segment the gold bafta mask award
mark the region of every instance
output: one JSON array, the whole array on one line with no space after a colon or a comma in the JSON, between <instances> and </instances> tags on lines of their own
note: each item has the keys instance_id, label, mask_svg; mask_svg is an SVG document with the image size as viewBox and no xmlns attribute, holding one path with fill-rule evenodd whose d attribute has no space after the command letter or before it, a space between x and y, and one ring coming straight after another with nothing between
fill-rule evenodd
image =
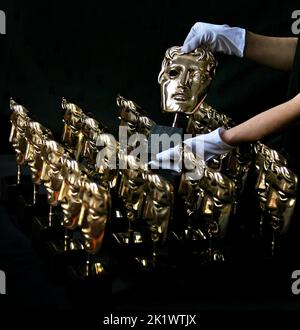
<instances>
[{"instance_id":1,"label":"gold bafta mask award","mask_svg":"<svg viewBox=\"0 0 300 330\"><path fill-rule=\"evenodd\" d=\"M75 157L76 148L80 134L83 122L83 118L85 117L84 111L80 107L75 104L70 102L63 98L62 101L62 108L65 112L63 118L64 125L62 137L62 143L68 148L69 152L73 153Z\"/></svg>"},{"instance_id":2,"label":"gold bafta mask award","mask_svg":"<svg viewBox=\"0 0 300 330\"><path fill-rule=\"evenodd\" d=\"M268 224L272 230L272 236L271 251L273 256L275 254L276 242L280 235L282 235L286 233L290 225L296 202L296 194L298 182L297 176L285 166L280 166L273 162L266 173L265 180L267 187L265 206L266 215L269 219Z\"/></svg>"},{"instance_id":3,"label":"gold bafta mask award","mask_svg":"<svg viewBox=\"0 0 300 330\"><path fill-rule=\"evenodd\" d=\"M80 214L79 224L83 235L85 249L88 253L84 272L83 276L87 277L92 276L100 276L106 273L105 268L100 260L91 263L91 255L95 256L100 251L104 241L105 235L106 224L109 219L111 212L111 196L109 192L96 183L88 180L83 183L83 191L82 204Z\"/></svg>"},{"instance_id":4,"label":"gold bafta mask award","mask_svg":"<svg viewBox=\"0 0 300 330\"><path fill-rule=\"evenodd\" d=\"M95 119L87 116L83 118L83 122L81 130L81 137L82 138L78 139L75 158L78 160L85 161L88 166L95 171L95 166L98 149L96 144L98 136L104 132L104 125Z\"/></svg>"},{"instance_id":5,"label":"gold bafta mask award","mask_svg":"<svg viewBox=\"0 0 300 330\"><path fill-rule=\"evenodd\" d=\"M203 47L199 47L192 52L187 54L182 53L179 47L172 47L166 51L158 81L161 89L161 99L162 111L174 113L182 113L186 115L192 115L199 107L205 98L209 87L214 76L217 63L212 53L207 49Z\"/></svg>"},{"instance_id":6,"label":"gold bafta mask award","mask_svg":"<svg viewBox=\"0 0 300 330\"><path fill-rule=\"evenodd\" d=\"M25 156L27 145L27 143L25 135L26 129L30 120L28 116L28 111L24 106L17 104L12 98L10 101L10 108L12 112L10 119L11 123L11 130L9 140L12 144L16 154L16 159L18 167L17 176L17 184L20 184L21 170L21 165L25 165Z\"/></svg>"},{"instance_id":7,"label":"gold bafta mask award","mask_svg":"<svg viewBox=\"0 0 300 330\"><path fill-rule=\"evenodd\" d=\"M25 159L29 166L31 171L32 180L34 184L41 185L41 177L44 161L42 158L42 151L46 145L46 141L53 138L52 134L50 130L46 128L38 122L32 120L27 126L25 134L27 142L27 146L25 155Z\"/></svg>"},{"instance_id":8,"label":"gold bafta mask award","mask_svg":"<svg viewBox=\"0 0 300 330\"><path fill-rule=\"evenodd\" d=\"M152 250L151 257L137 260L145 267L148 268L156 268L159 257L159 246L165 243L167 239L169 223L172 221L174 204L174 187L167 180L156 174L150 173L146 175L147 193L143 210L143 218L149 227L150 237L152 244Z\"/></svg>"},{"instance_id":9,"label":"gold bafta mask award","mask_svg":"<svg viewBox=\"0 0 300 330\"><path fill-rule=\"evenodd\" d=\"M120 244L129 244L127 245L137 244L142 242L142 236L140 232L134 228L138 227L138 223L141 222L142 209L145 196L145 173L140 169L134 169L130 168L128 169L122 170L122 175L119 187L119 191L118 194L122 201L124 212L126 216L128 223L128 232L123 234L119 233L115 236ZM126 160L132 163L136 163L135 157L128 156Z\"/></svg>"}]
</instances>

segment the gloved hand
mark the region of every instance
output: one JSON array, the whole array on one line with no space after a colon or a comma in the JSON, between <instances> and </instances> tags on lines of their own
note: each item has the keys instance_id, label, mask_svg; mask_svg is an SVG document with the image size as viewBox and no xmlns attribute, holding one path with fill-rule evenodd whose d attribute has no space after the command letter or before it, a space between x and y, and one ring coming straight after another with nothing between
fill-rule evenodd
<instances>
[{"instance_id":1,"label":"gloved hand","mask_svg":"<svg viewBox=\"0 0 300 330\"><path fill-rule=\"evenodd\" d=\"M229 145L223 141L220 135L224 129L220 127L215 130L211 132L206 134L202 134L192 138L183 141L184 145L192 150L192 152L205 161L205 162L214 157L223 154L228 153L236 147ZM177 164L181 161L182 155L182 147L178 145L174 147L157 154L156 157L157 161L150 162L154 165L158 166L160 160L161 164L160 167L170 169L171 165L172 169L176 170L181 167Z\"/></svg>"},{"instance_id":2,"label":"gloved hand","mask_svg":"<svg viewBox=\"0 0 300 330\"><path fill-rule=\"evenodd\" d=\"M183 143L187 146L196 154L200 157L205 160L205 162L212 158L229 152L235 148L235 147L228 144L222 140L221 133L226 129L220 127L211 132L206 134L202 134L192 138L184 140Z\"/></svg>"},{"instance_id":3,"label":"gloved hand","mask_svg":"<svg viewBox=\"0 0 300 330\"><path fill-rule=\"evenodd\" d=\"M227 25L217 25L208 23L198 22L191 29L185 40L183 45L181 49L185 53L191 52L199 46L203 44L208 45L210 49L214 52L220 52L229 55L235 55L239 57L244 57L245 37L246 33L245 29L237 27L231 27Z\"/></svg>"},{"instance_id":4,"label":"gloved hand","mask_svg":"<svg viewBox=\"0 0 300 330\"><path fill-rule=\"evenodd\" d=\"M161 152L156 155L156 160L153 160L149 162L149 164L152 169L157 169L159 168L173 170L177 172L180 172L182 168L182 147L183 146L179 145L174 146L176 147L170 148Z\"/></svg>"}]
</instances>

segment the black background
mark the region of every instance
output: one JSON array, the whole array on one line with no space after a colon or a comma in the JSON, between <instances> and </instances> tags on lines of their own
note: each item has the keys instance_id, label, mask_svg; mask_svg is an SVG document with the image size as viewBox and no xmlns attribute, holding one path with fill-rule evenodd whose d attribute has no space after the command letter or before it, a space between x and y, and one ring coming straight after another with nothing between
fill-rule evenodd
<instances>
[{"instance_id":1,"label":"black background","mask_svg":"<svg viewBox=\"0 0 300 330\"><path fill-rule=\"evenodd\" d=\"M0 35L0 115L1 153L12 152L7 142L9 133L9 100L11 96L30 110L31 115L48 127L56 134L60 134L62 126L62 112L60 103L63 96L78 104L85 110L92 113L112 130L116 129L118 123L115 99L118 93L135 101L143 107L153 119L160 123L168 124L172 119L161 116L159 88L156 80L165 51L170 46L182 44L191 27L195 22L200 21L243 27L257 33L276 36L292 36L291 27L293 21L291 15L298 5L297 1L249 1L245 2L229 1L179 1L161 0L106 2L95 1L67 2L59 1L37 2L11 1L0 1L0 9L5 10L7 22L7 35ZM231 116L238 122L285 100L289 74L267 68L243 59L226 56L218 56L219 64L216 77L207 101L218 110Z\"/></svg>"}]
</instances>

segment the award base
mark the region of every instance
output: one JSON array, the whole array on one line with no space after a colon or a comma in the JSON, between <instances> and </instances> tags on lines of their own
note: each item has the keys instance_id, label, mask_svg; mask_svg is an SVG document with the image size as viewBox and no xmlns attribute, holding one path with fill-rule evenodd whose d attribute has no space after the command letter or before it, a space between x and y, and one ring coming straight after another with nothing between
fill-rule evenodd
<instances>
[{"instance_id":1,"label":"award base","mask_svg":"<svg viewBox=\"0 0 300 330\"><path fill-rule=\"evenodd\" d=\"M69 265L84 263L87 257L87 253L85 250L83 245L79 242L73 239L68 239L68 241L64 240L56 240L58 241L53 240L46 242L45 246L46 252L50 260L50 264L54 274L58 274L64 268Z\"/></svg>"},{"instance_id":2,"label":"award base","mask_svg":"<svg viewBox=\"0 0 300 330\"><path fill-rule=\"evenodd\" d=\"M46 195L38 196L37 200L35 204L32 203L32 201L28 201L23 195L18 195L15 207L15 212L17 219L17 223L21 230L26 234L30 236L32 229L32 218L35 216L40 216L47 215L49 210L49 206L47 203L47 199Z\"/></svg>"},{"instance_id":3,"label":"award base","mask_svg":"<svg viewBox=\"0 0 300 330\"><path fill-rule=\"evenodd\" d=\"M143 243L143 239L141 234L140 232L136 232L128 233L130 232L126 232L124 233L114 233L112 236L116 243L120 246L127 246L131 245L135 246Z\"/></svg>"},{"instance_id":4,"label":"award base","mask_svg":"<svg viewBox=\"0 0 300 330\"><path fill-rule=\"evenodd\" d=\"M72 278L76 281L94 281L105 280L106 277L107 279L108 274L103 265L104 264L99 261L97 262L92 262L84 264L79 265L71 266L67 268L67 271L71 278Z\"/></svg>"},{"instance_id":5,"label":"award base","mask_svg":"<svg viewBox=\"0 0 300 330\"><path fill-rule=\"evenodd\" d=\"M195 252L193 256L194 257L198 259L199 257L199 262L202 264L223 264L225 261L225 257L221 250L214 248L210 248L206 250L199 252Z\"/></svg>"},{"instance_id":6,"label":"award base","mask_svg":"<svg viewBox=\"0 0 300 330\"><path fill-rule=\"evenodd\" d=\"M16 176L7 176L2 178L1 181L1 201L5 203L8 207L10 209L13 211L15 204L17 196L21 195L26 196L30 196L32 193L32 185L31 176L29 175L25 175L21 177L21 183L17 185L17 180Z\"/></svg>"},{"instance_id":7,"label":"award base","mask_svg":"<svg viewBox=\"0 0 300 330\"><path fill-rule=\"evenodd\" d=\"M135 257L142 255L147 248L147 244L144 240L140 232L131 231L133 232L113 233L111 237L111 245L113 248L113 253L115 254L115 258L118 259L122 265L126 259L128 263L132 263Z\"/></svg>"},{"instance_id":8,"label":"award base","mask_svg":"<svg viewBox=\"0 0 300 330\"><path fill-rule=\"evenodd\" d=\"M33 243L38 249L42 249L44 248L44 244L46 241L53 240L63 240L64 237L65 229L60 223L57 218L58 217L53 217L51 225L49 222L49 216L34 216L32 222L32 239Z\"/></svg>"},{"instance_id":9,"label":"award base","mask_svg":"<svg viewBox=\"0 0 300 330\"><path fill-rule=\"evenodd\" d=\"M170 263L170 261L168 257L168 249L162 248L164 249L160 249L159 255L155 254L151 254L140 257L135 257L134 261L135 263L134 267L133 267L138 273L155 274L168 274L166 273L172 274L172 273L176 268L175 264Z\"/></svg>"},{"instance_id":10,"label":"award base","mask_svg":"<svg viewBox=\"0 0 300 330\"><path fill-rule=\"evenodd\" d=\"M179 236L174 233L170 236L169 243L169 256L170 262L174 264L183 269L190 268L190 265L199 266L209 264L219 263L223 263L225 260L222 243L221 240L215 239L209 239L205 236L201 230L197 229L191 230L186 230Z\"/></svg>"},{"instance_id":11,"label":"award base","mask_svg":"<svg viewBox=\"0 0 300 330\"><path fill-rule=\"evenodd\" d=\"M92 305L88 304L80 307L79 311L82 312L82 308L84 309L86 308L89 312L95 307L97 312L99 306L97 303L96 307L94 303L97 295L99 296L99 304L105 300L105 307L108 308L112 307L109 306L111 298L112 292L112 284L111 277L107 271L103 264L101 260L96 260L89 263L84 263L80 265L67 266L65 274L66 274L69 292L70 297L76 302L76 304L80 301L89 302L89 301L93 302Z\"/></svg>"}]
</instances>

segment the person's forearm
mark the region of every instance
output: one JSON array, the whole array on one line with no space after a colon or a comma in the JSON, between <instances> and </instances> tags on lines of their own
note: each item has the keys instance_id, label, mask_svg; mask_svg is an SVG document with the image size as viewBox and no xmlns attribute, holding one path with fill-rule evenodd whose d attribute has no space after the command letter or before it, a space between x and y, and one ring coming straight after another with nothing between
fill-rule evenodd
<instances>
[{"instance_id":1,"label":"person's forearm","mask_svg":"<svg viewBox=\"0 0 300 330\"><path fill-rule=\"evenodd\" d=\"M283 70L287 71L292 69L297 43L298 38L290 37L285 38L273 37L266 36L260 35L247 31L246 35L246 39L244 55L245 58L249 59L261 64L269 66L276 69Z\"/></svg>"},{"instance_id":2,"label":"person's forearm","mask_svg":"<svg viewBox=\"0 0 300 330\"><path fill-rule=\"evenodd\" d=\"M263 112L244 122L243 123L223 132L221 136L223 141L233 146L246 142L251 142L256 141L268 135L279 131L295 121L300 118L300 93L297 96L289 101Z\"/></svg>"}]
</instances>

